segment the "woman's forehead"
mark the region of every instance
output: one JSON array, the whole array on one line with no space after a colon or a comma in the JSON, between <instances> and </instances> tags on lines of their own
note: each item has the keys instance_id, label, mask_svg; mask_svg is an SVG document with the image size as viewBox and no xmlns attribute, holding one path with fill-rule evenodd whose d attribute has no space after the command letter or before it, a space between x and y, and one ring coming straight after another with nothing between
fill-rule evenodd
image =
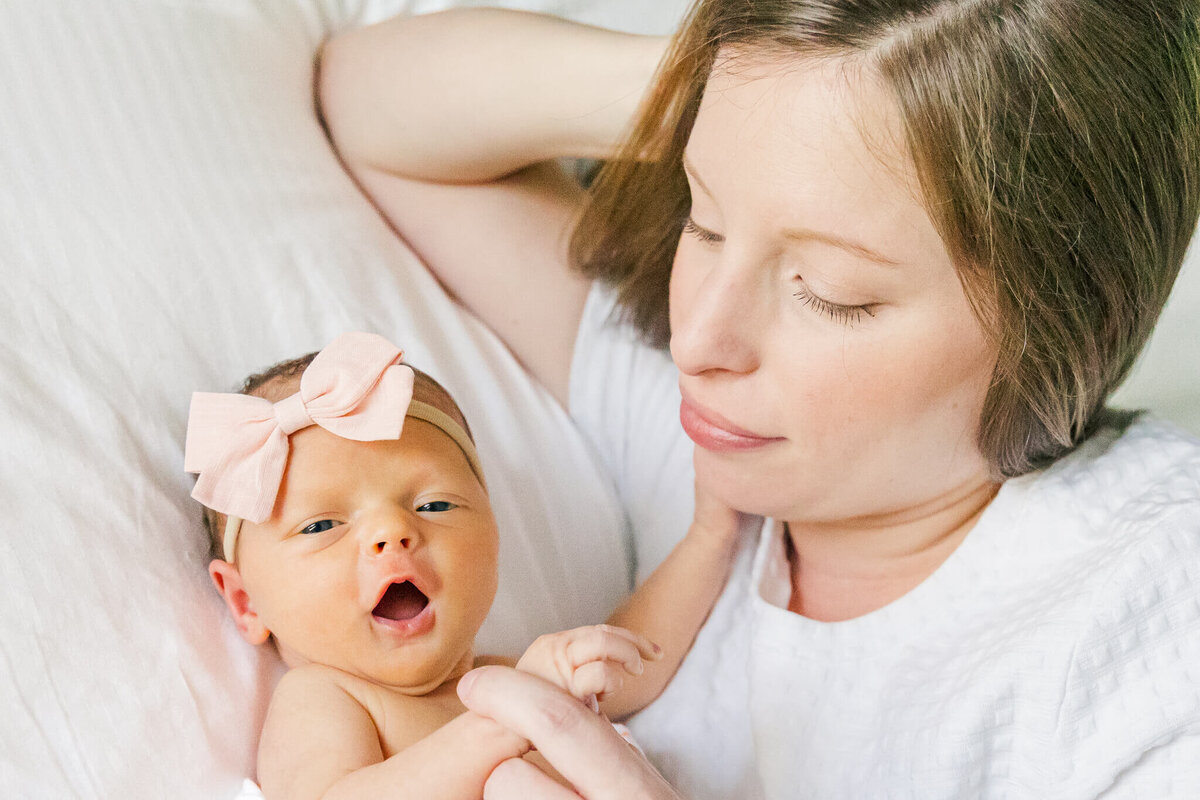
<instances>
[{"instance_id":1,"label":"woman's forehead","mask_svg":"<svg viewBox=\"0 0 1200 800\"><path fill-rule=\"evenodd\" d=\"M911 165L897 102L876 70L861 55L852 57L829 55L802 57L780 55L769 51L753 51L742 48L723 48L710 73L701 106L701 115L725 102L727 114L739 128L750 131L758 124L784 137L819 142L825 132L831 142L852 145L863 143L891 166L907 168Z\"/></svg>"},{"instance_id":2,"label":"woman's forehead","mask_svg":"<svg viewBox=\"0 0 1200 800\"><path fill-rule=\"evenodd\" d=\"M820 58L780 60L778 56L738 52L719 62L713 71L684 158L695 189L713 201L729 226L738 214L783 231L801 228L853 240L898 262L942 259L942 243L925 209L915 168L908 154L897 105L871 71L844 59Z\"/></svg>"}]
</instances>

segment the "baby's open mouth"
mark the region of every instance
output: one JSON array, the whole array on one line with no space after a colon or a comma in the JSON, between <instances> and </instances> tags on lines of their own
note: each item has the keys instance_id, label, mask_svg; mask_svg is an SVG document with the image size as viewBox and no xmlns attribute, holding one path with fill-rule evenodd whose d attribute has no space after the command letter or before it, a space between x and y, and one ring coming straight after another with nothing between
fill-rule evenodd
<instances>
[{"instance_id":1,"label":"baby's open mouth","mask_svg":"<svg viewBox=\"0 0 1200 800\"><path fill-rule=\"evenodd\" d=\"M373 616L394 621L404 621L414 618L423 611L430 601L412 582L406 581L402 583L394 583L390 585L381 599L372 612Z\"/></svg>"}]
</instances>

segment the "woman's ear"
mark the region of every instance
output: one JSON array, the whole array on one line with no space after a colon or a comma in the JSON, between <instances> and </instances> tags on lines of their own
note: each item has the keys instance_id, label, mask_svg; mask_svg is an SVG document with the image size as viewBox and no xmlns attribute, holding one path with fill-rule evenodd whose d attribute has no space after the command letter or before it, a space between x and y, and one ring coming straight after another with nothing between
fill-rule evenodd
<instances>
[{"instance_id":1,"label":"woman's ear","mask_svg":"<svg viewBox=\"0 0 1200 800\"><path fill-rule=\"evenodd\" d=\"M219 559L213 559L209 565L209 574L216 588L220 592L243 639L253 645L261 645L269 639L270 633L256 613L249 595L245 589L243 580L237 567Z\"/></svg>"}]
</instances>

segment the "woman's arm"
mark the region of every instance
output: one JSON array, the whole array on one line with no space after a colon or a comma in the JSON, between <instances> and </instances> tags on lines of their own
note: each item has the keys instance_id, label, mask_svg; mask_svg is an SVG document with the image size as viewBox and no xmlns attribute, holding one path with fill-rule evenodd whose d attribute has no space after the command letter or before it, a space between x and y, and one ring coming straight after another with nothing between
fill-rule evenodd
<instances>
[{"instance_id":1,"label":"woman's arm","mask_svg":"<svg viewBox=\"0 0 1200 800\"><path fill-rule=\"evenodd\" d=\"M320 79L320 98L323 115L341 155L351 164L433 182L485 182L508 175L531 164L561 157L608 157L627 131L665 47L665 39L613 32L534 13L496 9L459 9L433 14L398 17L336 36L323 49Z\"/></svg>"},{"instance_id":2,"label":"woman's arm","mask_svg":"<svg viewBox=\"0 0 1200 800\"><path fill-rule=\"evenodd\" d=\"M612 152L631 123L667 43L664 39L615 33L529 13L489 9L464 9L397 19L338 35L323 48L318 85L319 104L332 140L347 167L397 231L409 243L453 295L496 331L518 358L565 406L571 354L589 283L568 268L567 241L584 192L550 160L563 156L604 157Z\"/></svg>"}]
</instances>

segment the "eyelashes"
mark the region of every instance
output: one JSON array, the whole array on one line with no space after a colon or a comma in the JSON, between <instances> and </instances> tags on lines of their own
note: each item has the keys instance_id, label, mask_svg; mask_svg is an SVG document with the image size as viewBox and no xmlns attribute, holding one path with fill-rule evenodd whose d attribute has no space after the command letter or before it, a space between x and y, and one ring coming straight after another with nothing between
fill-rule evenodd
<instances>
[{"instance_id":1,"label":"eyelashes","mask_svg":"<svg viewBox=\"0 0 1200 800\"><path fill-rule=\"evenodd\" d=\"M861 322L865 316L873 318L875 316L871 305L860 305L852 306L832 303L814 295L804 286L800 286L793 294L802 303L817 312L840 324L851 325Z\"/></svg>"},{"instance_id":2,"label":"eyelashes","mask_svg":"<svg viewBox=\"0 0 1200 800\"><path fill-rule=\"evenodd\" d=\"M802 284L793 292L793 296L810 309L835 322L845 325L853 325L860 322L865 318L874 318L873 304L853 305L845 305L828 301L813 294ZM707 245L721 244L726 237L697 225L690 215L685 220L682 230L684 234L688 235Z\"/></svg>"},{"instance_id":3,"label":"eyelashes","mask_svg":"<svg viewBox=\"0 0 1200 800\"><path fill-rule=\"evenodd\" d=\"M683 232L693 237L706 244L716 244L724 241L724 237L721 235L698 226L689 215L686 219L683 226Z\"/></svg>"}]
</instances>

